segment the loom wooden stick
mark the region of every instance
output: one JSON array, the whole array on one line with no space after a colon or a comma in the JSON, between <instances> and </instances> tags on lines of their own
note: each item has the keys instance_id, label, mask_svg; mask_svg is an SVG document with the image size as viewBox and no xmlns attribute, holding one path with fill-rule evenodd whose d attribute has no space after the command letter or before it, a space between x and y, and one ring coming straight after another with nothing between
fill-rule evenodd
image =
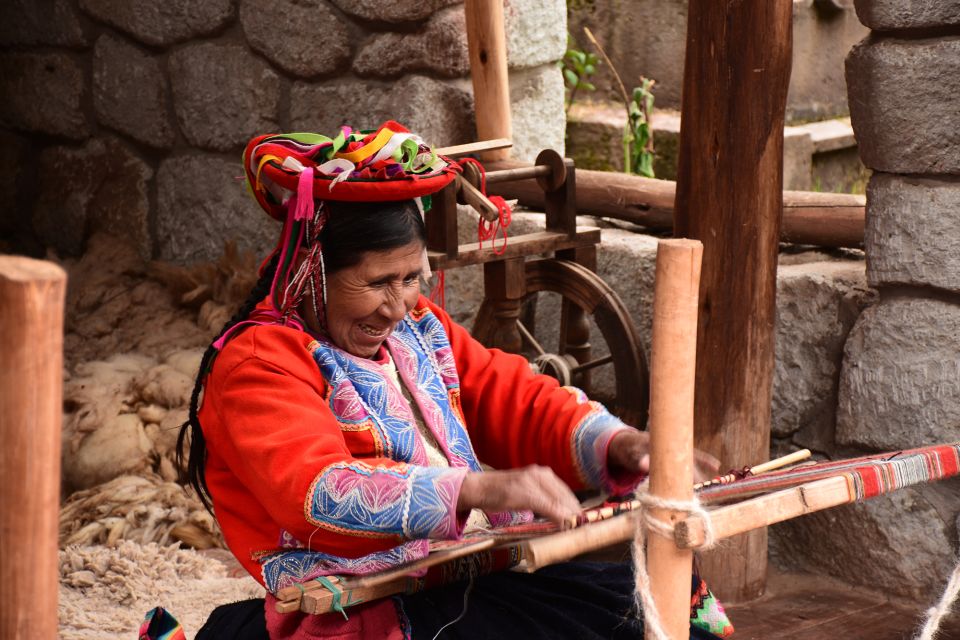
<instances>
[{"instance_id":1,"label":"loom wooden stick","mask_svg":"<svg viewBox=\"0 0 960 640\"><path fill-rule=\"evenodd\" d=\"M512 147L512 140L505 138L499 138L495 139L479 141L475 142L438 148L434 151L439 155L451 157L458 157L471 154L502 149L507 149Z\"/></svg>"},{"instance_id":2,"label":"loom wooden stick","mask_svg":"<svg viewBox=\"0 0 960 640\"><path fill-rule=\"evenodd\" d=\"M57 638L58 562L58 529L61 455L63 319L66 273L54 263L13 256L0 256L0 352L3 362L0 374L0 523L0 638L45 640Z\"/></svg>"},{"instance_id":3,"label":"loom wooden stick","mask_svg":"<svg viewBox=\"0 0 960 640\"><path fill-rule=\"evenodd\" d=\"M749 475L754 476L788 466L807 459L813 455L809 449L803 449L755 466L749 469ZM732 473L694 485L694 490L696 491L709 486L734 482L737 478L736 474Z\"/></svg>"},{"instance_id":4,"label":"loom wooden stick","mask_svg":"<svg viewBox=\"0 0 960 640\"><path fill-rule=\"evenodd\" d=\"M656 261L651 358L649 431L650 435L650 496L687 502L693 499L693 431L697 328L700 273L703 247L699 241L677 239L659 241ZM665 634L673 640L685 639L689 636L690 584L693 556L692 551L677 548L673 541L653 534L647 541L647 565L653 596ZM653 508L650 515L668 524L676 523L684 517L680 512ZM646 638L653 638L648 622Z\"/></svg>"},{"instance_id":5,"label":"loom wooden stick","mask_svg":"<svg viewBox=\"0 0 960 640\"><path fill-rule=\"evenodd\" d=\"M617 517L549 535L524 541L522 545L524 562L521 566L526 571L531 572L548 565L568 560L578 555L606 547L630 539L636 526L634 514L625 514Z\"/></svg>"},{"instance_id":6,"label":"loom wooden stick","mask_svg":"<svg viewBox=\"0 0 960 640\"><path fill-rule=\"evenodd\" d=\"M505 540L491 537L480 540L474 543L452 549L437 551L422 559L380 573L350 578L333 576L328 578L337 584L342 584L346 587L355 588L368 588L388 583L398 578L403 578L413 572L426 569L459 558L502 544ZM282 603L299 599L301 595L312 590L325 589L321 584L315 581L309 581L297 587L287 587L279 590L276 594L276 598ZM297 608L281 610L278 602L277 611L283 613Z\"/></svg>"},{"instance_id":7,"label":"loom wooden stick","mask_svg":"<svg viewBox=\"0 0 960 640\"><path fill-rule=\"evenodd\" d=\"M848 473L804 484L790 489L761 496L711 511L710 516L715 538L721 539L780 522L809 513L856 501L856 497L851 488L852 484ZM691 516L675 525L674 534L676 545L681 548L691 549L702 545L706 538L703 519L698 516Z\"/></svg>"}]
</instances>

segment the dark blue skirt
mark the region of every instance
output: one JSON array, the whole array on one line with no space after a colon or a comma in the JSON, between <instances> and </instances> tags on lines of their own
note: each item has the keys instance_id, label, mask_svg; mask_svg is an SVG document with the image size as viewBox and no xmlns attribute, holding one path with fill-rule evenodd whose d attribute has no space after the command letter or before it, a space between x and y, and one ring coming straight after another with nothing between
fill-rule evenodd
<instances>
[{"instance_id":1,"label":"dark blue skirt","mask_svg":"<svg viewBox=\"0 0 960 640\"><path fill-rule=\"evenodd\" d=\"M547 567L531 574L504 572L475 578L473 583L463 582L414 594L393 597L406 637L415 640L431 640L443 628L440 638L447 640L468 640L510 638L524 638L532 640L622 640L643 638L643 624L631 614L634 585L631 567L627 564L584 562L570 562ZM218 607L198 634L196 640L267 640L262 598ZM715 640L717 636L691 626L690 639L695 640Z\"/></svg>"}]
</instances>

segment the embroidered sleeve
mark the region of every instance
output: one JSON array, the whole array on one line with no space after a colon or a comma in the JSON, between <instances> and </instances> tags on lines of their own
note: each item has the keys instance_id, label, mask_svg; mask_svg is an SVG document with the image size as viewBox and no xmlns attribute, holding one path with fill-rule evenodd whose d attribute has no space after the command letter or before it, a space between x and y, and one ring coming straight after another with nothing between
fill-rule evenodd
<instances>
[{"instance_id":1,"label":"embroidered sleeve","mask_svg":"<svg viewBox=\"0 0 960 640\"><path fill-rule=\"evenodd\" d=\"M610 494L623 494L633 489L640 480L640 476L614 477L609 472L607 461L610 444L616 434L626 429L632 429L610 414L600 403L589 402L590 410L580 421L574 429L571 442L574 462L584 485L589 487L598 488ZM566 388L583 396L583 392L578 389Z\"/></svg>"},{"instance_id":2,"label":"embroidered sleeve","mask_svg":"<svg viewBox=\"0 0 960 640\"><path fill-rule=\"evenodd\" d=\"M434 539L456 538L461 534L465 520L457 517L455 506L467 469L440 468L400 464L390 467L378 467L356 461L351 463L336 463L325 468L316 478L308 494L305 510L311 523L338 533L373 536L396 535L411 539L429 538Z\"/></svg>"}]
</instances>

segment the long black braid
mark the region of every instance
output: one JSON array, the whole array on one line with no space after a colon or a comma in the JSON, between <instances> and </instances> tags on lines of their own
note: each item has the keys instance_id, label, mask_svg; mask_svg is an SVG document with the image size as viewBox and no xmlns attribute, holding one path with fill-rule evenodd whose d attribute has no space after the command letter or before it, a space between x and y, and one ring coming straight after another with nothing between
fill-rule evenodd
<instances>
[{"instance_id":1,"label":"long black braid","mask_svg":"<svg viewBox=\"0 0 960 640\"><path fill-rule=\"evenodd\" d=\"M212 505L205 475L205 468L207 456L205 439L198 415L200 394L203 388L203 382L211 368L218 351L211 342L202 357L191 398L188 419L181 427L176 444L176 460L181 482L189 482L208 511L212 512ZM214 342L241 321L246 320L257 304L265 298L269 292L280 256L278 251L266 267L245 301L234 315L227 321L214 340ZM184 468L185 449L189 438L189 454Z\"/></svg>"}]
</instances>

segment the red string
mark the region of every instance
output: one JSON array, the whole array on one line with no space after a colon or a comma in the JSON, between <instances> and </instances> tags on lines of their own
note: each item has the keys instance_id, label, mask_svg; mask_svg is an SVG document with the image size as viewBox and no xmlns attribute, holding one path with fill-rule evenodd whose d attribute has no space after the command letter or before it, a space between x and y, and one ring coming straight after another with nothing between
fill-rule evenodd
<instances>
[{"instance_id":1,"label":"red string","mask_svg":"<svg viewBox=\"0 0 960 640\"><path fill-rule=\"evenodd\" d=\"M442 270L437 270L437 283L432 289L429 296L430 301L436 304L445 310L445 272Z\"/></svg>"},{"instance_id":2,"label":"red string","mask_svg":"<svg viewBox=\"0 0 960 640\"><path fill-rule=\"evenodd\" d=\"M502 255L505 251L508 240L508 234L507 230L512 220L512 211L502 196L486 195L486 179L484 167L476 160L471 158L463 158L459 164L470 164L476 167L480 176L480 190L497 208L498 213L496 221L488 221L481 215L478 224L478 244L482 250L484 241L490 240L492 244L491 249L495 255ZM499 248L495 245L498 232L502 235L503 241Z\"/></svg>"}]
</instances>

